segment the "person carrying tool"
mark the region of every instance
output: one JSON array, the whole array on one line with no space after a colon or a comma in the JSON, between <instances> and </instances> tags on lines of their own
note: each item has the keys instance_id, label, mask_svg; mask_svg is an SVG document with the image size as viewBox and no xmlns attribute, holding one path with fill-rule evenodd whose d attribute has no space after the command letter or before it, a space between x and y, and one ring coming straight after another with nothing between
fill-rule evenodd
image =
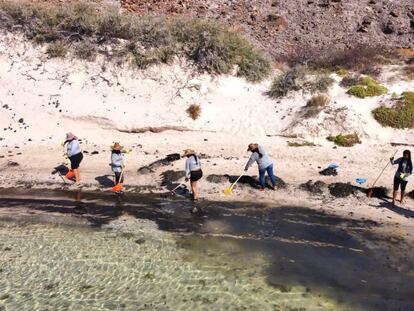
<instances>
[{"instance_id":1,"label":"person carrying tool","mask_svg":"<svg viewBox=\"0 0 414 311\"><path fill-rule=\"evenodd\" d=\"M271 180L272 185L272 189L275 190L276 184L276 178L273 172L273 164L268 155L262 146L260 146L256 143L250 143L248 147L247 151L253 152L252 153L245 167L245 171L247 171L251 165L255 162L258 164L260 184L261 186L260 191L264 191L266 184L265 174L267 173Z\"/></svg>"},{"instance_id":2,"label":"person carrying tool","mask_svg":"<svg viewBox=\"0 0 414 311\"><path fill-rule=\"evenodd\" d=\"M115 179L115 184L112 190L116 192L122 191L123 187L124 179L124 171L125 167L124 160L124 154L127 153L127 150L117 142L111 147L111 166L113 173L114 171Z\"/></svg>"},{"instance_id":3,"label":"person carrying tool","mask_svg":"<svg viewBox=\"0 0 414 311\"><path fill-rule=\"evenodd\" d=\"M63 142L63 146L66 145L67 150L66 154L70 161L71 165L71 169L65 176L65 178L71 180L75 177L76 183L80 183L81 180L80 175L80 171L79 167L81 162L83 158L83 154L81 150L79 141L78 138L72 133L70 132L66 134L66 139L64 143Z\"/></svg>"},{"instance_id":4,"label":"person carrying tool","mask_svg":"<svg viewBox=\"0 0 414 311\"><path fill-rule=\"evenodd\" d=\"M183 157L187 157L185 164L186 181L190 180L191 187L192 191L192 200L197 201L198 199L198 195L197 182L202 178L203 174L201 167L201 161L192 149L185 149Z\"/></svg>"},{"instance_id":5,"label":"person carrying tool","mask_svg":"<svg viewBox=\"0 0 414 311\"><path fill-rule=\"evenodd\" d=\"M411 153L408 149L403 152L403 156L395 160L393 156L390 159L392 165L397 165L398 163L398 168L395 174L394 179L393 199L392 202L394 206L397 197L398 189L401 188L401 192L400 203L403 204L404 202L404 197L407 184L410 176L413 170L413 166L411 158Z\"/></svg>"}]
</instances>

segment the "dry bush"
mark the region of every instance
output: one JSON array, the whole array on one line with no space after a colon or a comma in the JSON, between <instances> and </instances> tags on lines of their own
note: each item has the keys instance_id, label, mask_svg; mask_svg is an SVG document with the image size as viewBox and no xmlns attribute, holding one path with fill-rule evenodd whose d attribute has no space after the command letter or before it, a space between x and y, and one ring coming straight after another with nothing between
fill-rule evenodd
<instances>
[{"instance_id":1,"label":"dry bush","mask_svg":"<svg viewBox=\"0 0 414 311\"><path fill-rule=\"evenodd\" d=\"M268 58L252 44L238 33L232 31L216 22L182 18L143 17L121 12L117 9L108 7L98 8L92 4L82 3L69 3L56 6L37 4L29 4L24 2L0 1L0 27L13 31L19 31L25 34L27 38L39 43L53 43L59 41L74 43L82 41L89 42L97 47L103 44L119 45L122 41L127 48L124 53L126 59L131 59L133 63L140 68L145 68L153 64L170 62L174 56L185 57L193 62L200 71L218 74L226 74L231 72L234 68L238 68L238 75L254 82L261 80L270 74L271 64ZM93 58L93 54L84 49L74 55L86 59ZM119 59L120 52L114 55L107 55L107 57Z\"/></svg>"},{"instance_id":2,"label":"dry bush","mask_svg":"<svg viewBox=\"0 0 414 311\"><path fill-rule=\"evenodd\" d=\"M297 91L301 89L303 84L303 81L306 75L306 71L305 67L301 66L297 66L283 73L279 76L275 78L271 86L269 93L270 96L274 98L280 98L285 96L291 91Z\"/></svg>"},{"instance_id":3,"label":"dry bush","mask_svg":"<svg viewBox=\"0 0 414 311\"><path fill-rule=\"evenodd\" d=\"M59 41L57 42L51 43L51 44L47 46L46 52L49 57L52 58L62 58L66 56L68 52L68 45L64 43Z\"/></svg>"},{"instance_id":4,"label":"dry bush","mask_svg":"<svg viewBox=\"0 0 414 311\"><path fill-rule=\"evenodd\" d=\"M394 52L382 46L370 46L362 45L354 47L351 49L339 49L334 46L328 46L323 49L308 48L296 49L296 51L284 59L289 65L294 66L306 64L311 68L319 70L322 69L328 70L332 72L342 69L360 72L361 73L366 72L371 74L378 72L378 66L389 63L393 60L398 58Z\"/></svg>"},{"instance_id":5,"label":"dry bush","mask_svg":"<svg viewBox=\"0 0 414 311\"><path fill-rule=\"evenodd\" d=\"M317 95L313 95L311 99L309 99L305 107L304 108L304 117L309 118L309 117L313 117L319 114L324 108L328 106L330 102L330 98L327 95L321 94Z\"/></svg>"},{"instance_id":6,"label":"dry bush","mask_svg":"<svg viewBox=\"0 0 414 311\"><path fill-rule=\"evenodd\" d=\"M309 82L307 88L312 94L322 92L326 92L331 88L335 81L335 80L328 75L324 74L320 75L317 75L315 79Z\"/></svg>"},{"instance_id":7,"label":"dry bush","mask_svg":"<svg viewBox=\"0 0 414 311\"><path fill-rule=\"evenodd\" d=\"M410 65L406 65L403 69L404 76L409 80L414 80L414 64L408 64Z\"/></svg>"},{"instance_id":8,"label":"dry bush","mask_svg":"<svg viewBox=\"0 0 414 311\"><path fill-rule=\"evenodd\" d=\"M194 119L192 120L197 120L201 115L202 110L200 105L196 104L191 104L187 109L186 111L190 118Z\"/></svg>"},{"instance_id":9,"label":"dry bush","mask_svg":"<svg viewBox=\"0 0 414 311\"><path fill-rule=\"evenodd\" d=\"M359 74L349 74L345 76L341 79L340 86L345 88L349 88L358 84L360 83L361 77Z\"/></svg>"}]
</instances>

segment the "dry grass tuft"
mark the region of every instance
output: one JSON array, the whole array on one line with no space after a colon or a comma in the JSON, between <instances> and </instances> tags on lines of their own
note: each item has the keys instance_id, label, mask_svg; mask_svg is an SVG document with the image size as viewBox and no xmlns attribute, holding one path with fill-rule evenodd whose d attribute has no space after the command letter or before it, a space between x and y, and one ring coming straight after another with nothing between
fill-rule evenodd
<instances>
[{"instance_id":1,"label":"dry grass tuft","mask_svg":"<svg viewBox=\"0 0 414 311\"><path fill-rule=\"evenodd\" d=\"M186 111L190 118L194 119L192 120L197 120L201 115L202 110L200 105L196 104L191 104Z\"/></svg>"},{"instance_id":2,"label":"dry grass tuft","mask_svg":"<svg viewBox=\"0 0 414 311\"><path fill-rule=\"evenodd\" d=\"M308 101L304 109L305 110L304 117L308 118L313 117L319 114L324 108L328 106L330 102L330 98L327 95L323 94L318 94L320 95L315 95L310 99Z\"/></svg>"}]
</instances>

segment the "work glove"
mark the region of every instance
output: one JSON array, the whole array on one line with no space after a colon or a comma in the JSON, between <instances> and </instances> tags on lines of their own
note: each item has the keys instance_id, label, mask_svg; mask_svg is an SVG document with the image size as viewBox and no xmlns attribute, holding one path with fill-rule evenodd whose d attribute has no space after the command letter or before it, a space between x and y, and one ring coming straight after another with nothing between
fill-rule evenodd
<instances>
[{"instance_id":1,"label":"work glove","mask_svg":"<svg viewBox=\"0 0 414 311\"><path fill-rule=\"evenodd\" d=\"M61 141L60 144L63 148L65 145L65 141Z\"/></svg>"},{"instance_id":2,"label":"work glove","mask_svg":"<svg viewBox=\"0 0 414 311\"><path fill-rule=\"evenodd\" d=\"M404 173L400 173L400 179L403 180L405 176L405 174Z\"/></svg>"},{"instance_id":3,"label":"work glove","mask_svg":"<svg viewBox=\"0 0 414 311\"><path fill-rule=\"evenodd\" d=\"M129 149L125 148L123 151L123 153L127 154L131 151Z\"/></svg>"}]
</instances>

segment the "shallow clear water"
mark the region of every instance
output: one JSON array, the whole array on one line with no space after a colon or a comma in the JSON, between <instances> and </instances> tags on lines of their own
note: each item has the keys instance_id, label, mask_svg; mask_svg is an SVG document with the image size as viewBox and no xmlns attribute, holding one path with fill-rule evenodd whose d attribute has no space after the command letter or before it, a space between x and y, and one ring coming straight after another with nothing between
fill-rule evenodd
<instances>
[{"instance_id":1,"label":"shallow clear water","mask_svg":"<svg viewBox=\"0 0 414 311\"><path fill-rule=\"evenodd\" d=\"M390 252L368 231L373 224L346 220L300 208L266 209L258 205L233 205L205 202L201 204L205 212L197 215L190 214L188 202L158 198L136 197L121 203L107 197L86 196L81 202L82 212L73 213L79 206L79 201L67 196L8 196L0 194L0 211L8 210L0 216L0 310L277 310L281 311L330 310L397 310L414 311L412 266L409 261Z\"/></svg>"},{"instance_id":2,"label":"shallow clear water","mask_svg":"<svg viewBox=\"0 0 414 311\"><path fill-rule=\"evenodd\" d=\"M221 257L210 260L195 257L193 252L180 248L170 234L151 231L151 235L147 235L143 232L135 235L124 235L104 230L91 230L41 225L12 226L3 224L0 228L0 244L3 251L0 257L1 267L0 294L0 309L9 310L216 310L286 310L288 305L294 310L333 310L327 299L315 297L307 293L305 288L277 289L267 284L262 272L265 261L260 254L253 254L248 258L238 258L230 255L241 251L230 241L221 245L221 254L205 255Z\"/></svg>"}]
</instances>

